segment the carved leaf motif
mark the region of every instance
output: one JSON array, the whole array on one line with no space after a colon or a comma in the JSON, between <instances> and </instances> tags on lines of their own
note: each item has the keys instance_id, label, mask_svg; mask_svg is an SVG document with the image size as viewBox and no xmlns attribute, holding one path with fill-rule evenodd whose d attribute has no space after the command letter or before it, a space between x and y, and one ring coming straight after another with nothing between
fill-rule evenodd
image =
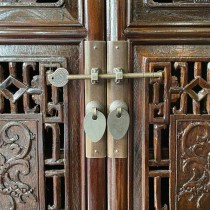
<instances>
[{"instance_id":1,"label":"carved leaf motif","mask_svg":"<svg viewBox=\"0 0 210 210\"><path fill-rule=\"evenodd\" d=\"M184 131L181 136L181 141L182 143L181 148L182 154L181 158L182 172L191 174L191 170L193 173L189 180L187 180L179 190L178 195L178 200L180 200L183 196L187 196L189 201L195 202L198 209L201 209L201 204L202 200L210 191L210 134L209 127L210 125L206 122L198 122L189 124Z\"/></svg>"},{"instance_id":2,"label":"carved leaf motif","mask_svg":"<svg viewBox=\"0 0 210 210\"><path fill-rule=\"evenodd\" d=\"M21 173L24 177L30 173L30 161L29 154L31 146L31 142L34 138L34 133L33 135L27 126L19 122L9 122L1 129L0 134L0 148L8 147L15 152L15 155L9 158L5 157L4 155L0 153L0 194L8 195L10 199L9 201L11 205L10 210L16 210L16 203L25 203L28 198L32 199L36 202L37 199L33 189L27 184L22 182L20 178ZM10 131L10 130L15 127L16 134ZM24 145L18 144L20 140L24 141ZM11 173L11 169L15 169L15 173ZM20 139L20 133L22 138Z\"/></svg>"}]
</instances>

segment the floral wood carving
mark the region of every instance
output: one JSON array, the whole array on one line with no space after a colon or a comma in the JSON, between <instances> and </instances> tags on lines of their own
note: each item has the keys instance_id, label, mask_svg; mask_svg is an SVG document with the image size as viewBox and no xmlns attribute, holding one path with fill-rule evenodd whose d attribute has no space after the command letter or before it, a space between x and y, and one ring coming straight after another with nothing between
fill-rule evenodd
<instances>
[{"instance_id":1,"label":"floral wood carving","mask_svg":"<svg viewBox=\"0 0 210 210\"><path fill-rule=\"evenodd\" d=\"M181 156L180 163L180 173L178 172L180 177L184 177L185 181L181 184L183 185L178 189L178 201L184 197L187 197L188 201L195 203L196 209L202 209L202 203L205 203L205 200L208 199L210 190L210 125L206 122L193 122L187 126L184 130L179 133L178 135L181 141L180 146L181 151L180 152Z\"/></svg>"},{"instance_id":2,"label":"floral wood carving","mask_svg":"<svg viewBox=\"0 0 210 210\"><path fill-rule=\"evenodd\" d=\"M5 150L4 154L0 152L0 194L8 196L10 205L10 210L14 210L17 209L17 203L26 203L29 198L31 202L37 202L37 198L35 194L33 189L27 184L22 181L21 177L26 176L30 174L30 153L32 140L35 138L34 134L30 131L28 127L22 123L18 122L9 122L2 127L0 133L0 149ZM12 156L8 155L12 153Z\"/></svg>"}]
</instances>

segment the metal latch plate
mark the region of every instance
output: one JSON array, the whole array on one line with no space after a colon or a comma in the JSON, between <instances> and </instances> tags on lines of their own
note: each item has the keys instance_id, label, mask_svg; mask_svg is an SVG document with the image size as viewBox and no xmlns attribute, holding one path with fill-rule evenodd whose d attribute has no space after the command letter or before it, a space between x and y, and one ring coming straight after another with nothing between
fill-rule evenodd
<instances>
[{"instance_id":1,"label":"metal latch plate","mask_svg":"<svg viewBox=\"0 0 210 210\"><path fill-rule=\"evenodd\" d=\"M103 110L101 110L102 114L106 110L104 110L106 98L106 92L105 90L106 86L106 81L104 80L100 80L100 82L97 82L98 78L98 74L97 76L98 71L100 71L100 73L106 73L106 42L102 41L86 41L85 44L85 75L91 75L91 73L92 73L92 76L91 80L85 80L85 105L86 107L88 103L92 101L96 101L103 106ZM98 141L94 143L86 134L86 157L89 158L102 158L106 157L107 150L106 147L107 147L106 134L104 134L102 138ZM95 72L90 72L92 71L96 71ZM94 85L92 83L93 81Z\"/></svg>"},{"instance_id":2,"label":"metal latch plate","mask_svg":"<svg viewBox=\"0 0 210 210\"><path fill-rule=\"evenodd\" d=\"M128 104L128 80L123 80L123 75L127 73L128 73L128 43L125 41L111 41L107 42L107 68L108 74L116 74L116 81L110 80L107 83L107 108L111 113L111 104L115 101L117 100L125 102L125 104ZM128 136L127 134L122 137L122 138L117 140L113 138L109 130L107 134L108 142L108 157L113 158L127 158L128 154ZM120 107L122 107L121 104Z\"/></svg>"}]
</instances>

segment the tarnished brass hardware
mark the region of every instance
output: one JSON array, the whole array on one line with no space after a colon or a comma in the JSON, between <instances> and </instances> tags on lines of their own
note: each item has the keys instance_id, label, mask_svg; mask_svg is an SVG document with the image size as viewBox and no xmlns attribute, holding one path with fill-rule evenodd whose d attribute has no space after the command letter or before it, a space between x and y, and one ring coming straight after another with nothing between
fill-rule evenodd
<instances>
[{"instance_id":1,"label":"tarnished brass hardware","mask_svg":"<svg viewBox=\"0 0 210 210\"><path fill-rule=\"evenodd\" d=\"M123 75L123 69L119 68L114 68L115 76L115 83L118 84L122 81L124 76Z\"/></svg>"},{"instance_id":2,"label":"tarnished brass hardware","mask_svg":"<svg viewBox=\"0 0 210 210\"><path fill-rule=\"evenodd\" d=\"M114 68L114 70L115 74L107 74L99 73L99 68L95 68L91 69L91 74L87 74L71 75L67 74L68 71L61 71L61 68L57 69L56 71L51 74L48 75L48 79L51 84L57 87L61 87L66 85L69 79L70 80L91 80L91 83L94 84L98 83L98 80L101 79L115 79L115 81L117 84L124 79L129 79L148 78L156 78L164 76L162 71L158 72L154 72L136 73L123 73L123 69L119 67L120 68Z\"/></svg>"},{"instance_id":3,"label":"tarnished brass hardware","mask_svg":"<svg viewBox=\"0 0 210 210\"><path fill-rule=\"evenodd\" d=\"M119 119L122 115L122 109L123 108L119 107L117 109L117 116Z\"/></svg>"},{"instance_id":4,"label":"tarnished brass hardware","mask_svg":"<svg viewBox=\"0 0 210 210\"><path fill-rule=\"evenodd\" d=\"M161 77L163 76L163 72L161 71L159 72L154 72L138 73L123 73L123 78L126 79L130 79L147 78L154 78ZM85 79L83 80L90 79L91 79L91 75L70 75L66 78L68 78L68 80ZM98 74L98 78L101 79L116 79L116 74Z\"/></svg>"},{"instance_id":5,"label":"tarnished brass hardware","mask_svg":"<svg viewBox=\"0 0 210 210\"><path fill-rule=\"evenodd\" d=\"M95 106L92 110L93 116L92 114L92 119L95 120L97 120L97 108Z\"/></svg>"},{"instance_id":6,"label":"tarnished brass hardware","mask_svg":"<svg viewBox=\"0 0 210 210\"><path fill-rule=\"evenodd\" d=\"M111 112L117 109L123 109L127 111L128 111L128 107L126 103L124 101L118 100L113 101L110 105L110 109L109 107L110 112Z\"/></svg>"},{"instance_id":7,"label":"tarnished brass hardware","mask_svg":"<svg viewBox=\"0 0 210 210\"><path fill-rule=\"evenodd\" d=\"M97 128L88 135L87 136L87 132L85 136L86 142L86 158L102 158L106 157L107 153L107 149L106 132L105 133L106 125L106 120L103 113L106 113L106 82L103 80L98 83L98 74L106 74L106 42L102 41L86 41L85 44L85 77L88 78L85 82L85 97L86 115L88 114L90 119L89 120L97 126L97 122L99 122L99 128ZM94 137L95 134L99 135L99 133L102 137L95 138ZM79 79L81 78L81 75L74 75ZM99 121L103 121L100 125ZM89 125L88 121L87 123L88 127ZM71 76L73 75L68 75Z\"/></svg>"},{"instance_id":8,"label":"tarnished brass hardware","mask_svg":"<svg viewBox=\"0 0 210 210\"><path fill-rule=\"evenodd\" d=\"M103 112L104 108L103 105L96 101L93 101L89 102L86 106L86 114L92 112L93 114L93 118L95 118L97 113L96 114L97 110Z\"/></svg>"},{"instance_id":9,"label":"tarnished brass hardware","mask_svg":"<svg viewBox=\"0 0 210 210\"><path fill-rule=\"evenodd\" d=\"M147 78L156 78L161 77L163 76L163 72L161 71L159 72L154 72L138 73L123 73L123 78L126 79L130 79ZM91 75L69 75L67 78L69 79L67 80L84 79L91 79ZM116 74L98 74L98 78L101 79L116 79Z\"/></svg>"},{"instance_id":10,"label":"tarnished brass hardware","mask_svg":"<svg viewBox=\"0 0 210 210\"><path fill-rule=\"evenodd\" d=\"M108 118L108 127L111 134L114 140L118 140L123 138L127 132L129 127L130 122L130 118L128 112L128 108L126 103L122 101L118 100L117 100L113 102L112 103L110 106L110 112ZM118 149L119 151L119 148Z\"/></svg>"},{"instance_id":11,"label":"tarnished brass hardware","mask_svg":"<svg viewBox=\"0 0 210 210\"><path fill-rule=\"evenodd\" d=\"M61 87L65 86L68 82L68 78L67 78L69 74L69 72L64 68L58 68L57 70L52 73L48 74L48 80L53 86L57 87Z\"/></svg>"},{"instance_id":12,"label":"tarnished brass hardware","mask_svg":"<svg viewBox=\"0 0 210 210\"><path fill-rule=\"evenodd\" d=\"M99 69L95 68L92 68L91 71L91 83L94 84L98 83L99 77Z\"/></svg>"},{"instance_id":13,"label":"tarnished brass hardware","mask_svg":"<svg viewBox=\"0 0 210 210\"><path fill-rule=\"evenodd\" d=\"M101 106L98 102L92 101L88 103L86 109L86 115L84 121L84 128L85 132L91 142L97 142L101 140L105 132L106 128L106 119L104 115L101 111L103 111L102 104Z\"/></svg>"},{"instance_id":14,"label":"tarnished brass hardware","mask_svg":"<svg viewBox=\"0 0 210 210\"><path fill-rule=\"evenodd\" d=\"M107 80L107 107L108 117L107 126L108 124L107 136L108 158L128 158L128 136L127 131L129 124L128 104L129 100L128 85L128 78L143 77L143 73L129 73L128 64L128 43L125 41L108 41L107 44L107 74L112 75L111 77L116 80ZM121 126L123 128L121 131Z\"/></svg>"}]
</instances>

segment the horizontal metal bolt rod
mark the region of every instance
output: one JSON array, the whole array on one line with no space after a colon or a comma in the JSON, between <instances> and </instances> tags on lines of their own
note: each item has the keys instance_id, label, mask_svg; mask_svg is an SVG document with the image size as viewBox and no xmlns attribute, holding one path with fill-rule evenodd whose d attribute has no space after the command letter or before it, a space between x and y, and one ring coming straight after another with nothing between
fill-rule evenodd
<instances>
[{"instance_id":1,"label":"horizontal metal bolt rod","mask_svg":"<svg viewBox=\"0 0 210 210\"><path fill-rule=\"evenodd\" d=\"M91 75L80 74L78 75L68 75L67 78L69 80L78 80L82 79L86 80L87 79L91 79Z\"/></svg>"},{"instance_id":2,"label":"horizontal metal bolt rod","mask_svg":"<svg viewBox=\"0 0 210 210\"><path fill-rule=\"evenodd\" d=\"M127 79L150 78L158 78L163 76L163 72L151 72L131 73L122 73L124 72L120 69L117 69L115 74L99 74L97 69L93 69L91 70L91 74L75 75L70 75L68 71L64 68L58 68L56 71L48 75L48 80L53 86L57 87L61 87L65 86L68 82L70 80L82 80L80 79L87 80L91 80L92 85L93 84L97 83L99 79L115 79L116 84L121 83L119 82L123 79Z\"/></svg>"},{"instance_id":3,"label":"horizontal metal bolt rod","mask_svg":"<svg viewBox=\"0 0 210 210\"><path fill-rule=\"evenodd\" d=\"M153 72L155 73L148 72L150 73L146 72L148 73L124 73L123 76L124 79L130 79L134 78L132 79L143 78L156 78L161 77L163 76L163 72ZM91 75L87 75L83 74L85 75L69 75L67 76L68 80L78 80L82 79L86 80L87 79L91 79ZM98 78L101 79L114 79L116 78L116 74L98 74Z\"/></svg>"}]
</instances>

